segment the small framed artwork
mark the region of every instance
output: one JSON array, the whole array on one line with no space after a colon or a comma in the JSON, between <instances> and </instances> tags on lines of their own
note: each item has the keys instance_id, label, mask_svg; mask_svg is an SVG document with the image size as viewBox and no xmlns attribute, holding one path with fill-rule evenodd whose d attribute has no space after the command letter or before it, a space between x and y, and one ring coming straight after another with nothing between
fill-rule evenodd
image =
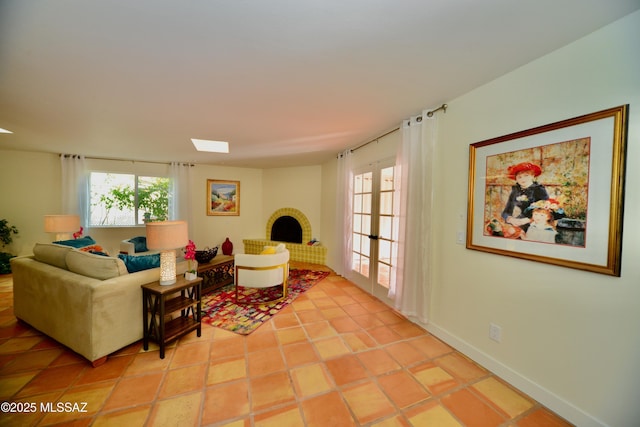
<instances>
[{"instance_id":1,"label":"small framed artwork","mask_svg":"<svg viewBox=\"0 0 640 427\"><path fill-rule=\"evenodd\" d=\"M622 226L628 105L617 107L471 144L470 153L466 248L620 277L622 241Z\"/></svg>"},{"instance_id":2,"label":"small framed artwork","mask_svg":"<svg viewBox=\"0 0 640 427\"><path fill-rule=\"evenodd\" d=\"M236 181L207 179L207 215L212 216L236 216L240 215L240 182Z\"/></svg>"}]
</instances>

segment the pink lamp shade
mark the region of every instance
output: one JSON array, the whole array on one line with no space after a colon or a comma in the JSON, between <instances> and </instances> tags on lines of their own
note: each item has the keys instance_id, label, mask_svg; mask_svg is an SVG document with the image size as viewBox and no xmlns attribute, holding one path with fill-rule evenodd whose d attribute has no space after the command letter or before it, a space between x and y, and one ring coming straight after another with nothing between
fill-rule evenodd
<instances>
[{"instance_id":1,"label":"pink lamp shade","mask_svg":"<svg viewBox=\"0 0 640 427\"><path fill-rule=\"evenodd\" d=\"M79 230L80 228L80 219L79 215L45 215L44 220L44 228L46 233L56 233L56 240L61 240L70 234Z\"/></svg>"},{"instance_id":2,"label":"pink lamp shade","mask_svg":"<svg viewBox=\"0 0 640 427\"><path fill-rule=\"evenodd\" d=\"M146 223L146 230L147 248L154 250L164 250L175 249L186 246L188 242L188 227L186 221L164 221L160 222L150 222Z\"/></svg>"},{"instance_id":3,"label":"pink lamp shade","mask_svg":"<svg viewBox=\"0 0 640 427\"><path fill-rule=\"evenodd\" d=\"M160 285L170 285L176 282L176 256L175 249L186 246L188 242L188 227L186 221L165 221L161 222L150 222L146 224L146 230L147 248L154 250L160 250Z\"/></svg>"}]
</instances>

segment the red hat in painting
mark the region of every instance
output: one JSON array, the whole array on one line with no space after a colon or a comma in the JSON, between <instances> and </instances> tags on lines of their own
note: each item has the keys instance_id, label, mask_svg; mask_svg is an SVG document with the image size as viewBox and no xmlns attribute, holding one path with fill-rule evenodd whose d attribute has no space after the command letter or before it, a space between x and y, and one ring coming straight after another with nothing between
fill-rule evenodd
<instances>
[{"instance_id":1,"label":"red hat in painting","mask_svg":"<svg viewBox=\"0 0 640 427\"><path fill-rule=\"evenodd\" d=\"M523 162L516 165L508 167L507 171L509 178L515 180L518 173L524 171L531 171L535 177L539 176L542 172L540 167L538 165L528 162Z\"/></svg>"}]
</instances>

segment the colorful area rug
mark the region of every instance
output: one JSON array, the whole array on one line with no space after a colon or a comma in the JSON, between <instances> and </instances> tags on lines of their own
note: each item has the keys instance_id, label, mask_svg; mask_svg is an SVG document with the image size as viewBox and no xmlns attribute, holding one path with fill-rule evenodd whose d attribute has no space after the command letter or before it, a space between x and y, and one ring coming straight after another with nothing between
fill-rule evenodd
<instances>
[{"instance_id":1,"label":"colorful area rug","mask_svg":"<svg viewBox=\"0 0 640 427\"><path fill-rule=\"evenodd\" d=\"M229 285L217 291L204 295L202 299L202 322L217 327L243 335L248 335L290 303L298 296L329 275L330 272L295 269L290 269L287 298L278 302L260 303L266 299L272 299L281 295L281 287L277 287L261 289L249 288L240 288L239 295L241 301L249 301L258 302L255 304L235 304L235 285Z\"/></svg>"}]
</instances>

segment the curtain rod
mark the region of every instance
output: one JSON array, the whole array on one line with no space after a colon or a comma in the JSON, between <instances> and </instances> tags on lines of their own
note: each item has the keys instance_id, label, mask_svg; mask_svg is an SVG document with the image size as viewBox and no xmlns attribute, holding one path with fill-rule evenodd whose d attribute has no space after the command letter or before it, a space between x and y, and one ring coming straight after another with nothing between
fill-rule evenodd
<instances>
[{"instance_id":1,"label":"curtain rod","mask_svg":"<svg viewBox=\"0 0 640 427\"><path fill-rule=\"evenodd\" d=\"M377 141L381 138L390 134L400 129L397 127L369 141L350 149L351 153L369 144Z\"/></svg>"},{"instance_id":2,"label":"curtain rod","mask_svg":"<svg viewBox=\"0 0 640 427\"><path fill-rule=\"evenodd\" d=\"M446 104L442 104L441 106L433 110L426 113L427 117L432 117L434 113L438 111L443 110L443 111L445 114L448 107L448 105Z\"/></svg>"},{"instance_id":3,"label":"curtain rod","mask_svg":"<svg viewBox=\"0 0 640 427\"><path fill-rule=\"evenodd\" d=\"M169 165L173 162L150 161L144 160L136 160L121 158L100 157L88 156L84 156L85 159L92 160L97 160L118 161L136 163L141 163L158 164ZM182 164L187 164L191 167L195 166L195 164L190 162L176 162ZM68 154L60 154L60 156L69 157L79 156L78 155Z\"/></svg>"},{"instance_id":4,"label":"curtain rod","mask_svg":"<svg viewBox=\"0 0 640 427\"><path fill-rule=\"evenodd\" d=\"M381 138L390 134L400 129L401 128L397 127L369 141L359 145L349 150L353 152L370 144L377 141ZM426 113L426 117L431 117L437 112L442 110L445 114L448 107L448 104L443 104L437 108ZM421 122L421 117L417 119ZM340 155L337 156L340 157Z\"/></svg>"}]
</instances>

